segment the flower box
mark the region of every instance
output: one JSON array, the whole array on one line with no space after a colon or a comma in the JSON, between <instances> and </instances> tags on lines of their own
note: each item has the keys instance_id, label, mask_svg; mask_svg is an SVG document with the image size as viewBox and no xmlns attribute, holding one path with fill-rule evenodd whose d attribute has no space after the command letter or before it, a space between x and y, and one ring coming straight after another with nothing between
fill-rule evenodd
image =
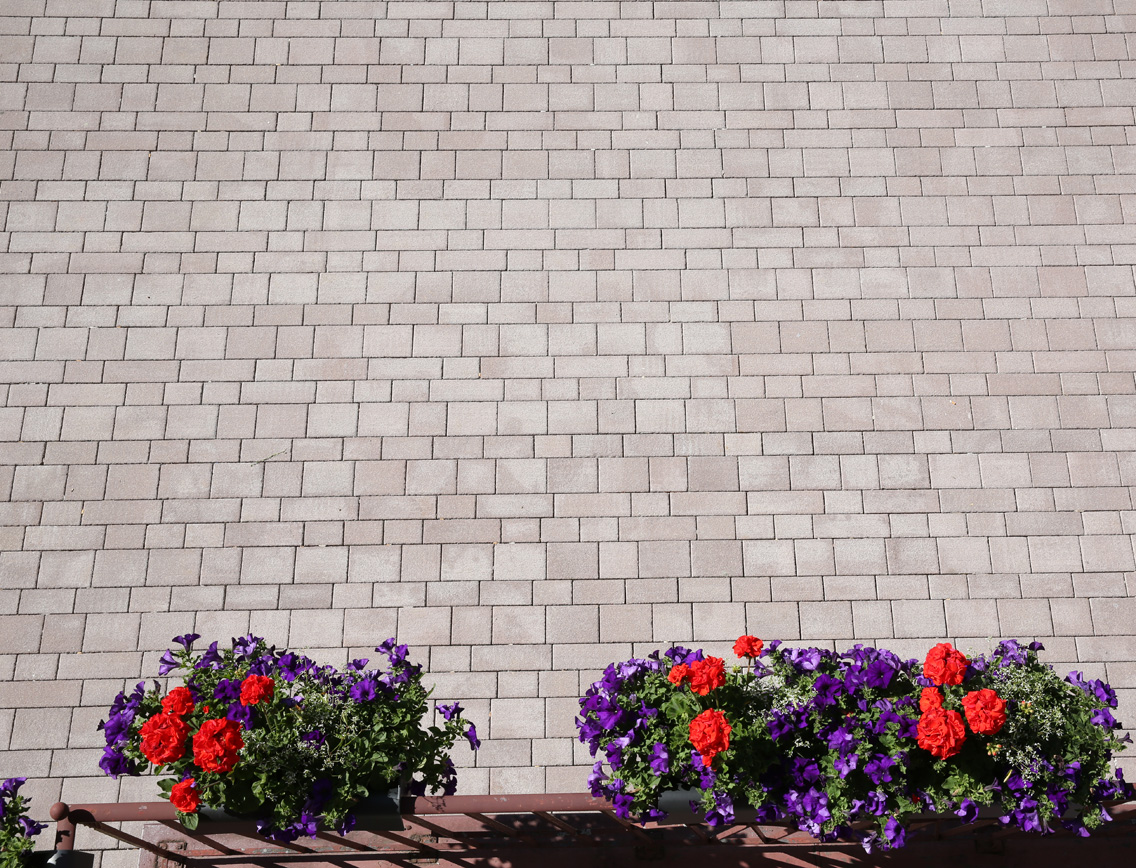
<instances>
[{"instance_id":1,"label":"flower box","mask_svg":"<svg viewBox=\"0 0 1136 868\"><path fill-rule=\"evenodd\" d=\"M793 824L823 841L858 840L866 849L902 846L906 821L945 813L969 823L988 811L1002 825L1041 832L1061 825L1083 836L1109 819L1102 806L1135 793L1110 760L1124 746L1111 711L1117 699L1109 685L1074 673L1063 679L1036 657L1041 645L1004 641L990 654L968 658L945 642L933 647L923 662L901 659L890 651L858 645L840 654L816 648L786 648L745 635L733 648L744 665L727 668L725 660L680 647L610 666L580 701L579 734L597 760L589 781L593 795L609 798L619 816L660 823L705 821L715 827L742 820Z\"/></svg>"},{"instance_id":2,"label":"flower box","mask_svg":"<svg viewBox=\"0 0 1136 868\"><path fill-rule=\"evenodd\" d=\"M385 657L385 667L367 668L369 660L353 660L342 672L288 651L278 651L254 635L233 640L231 650L220 651L215 641L204 653L193 653L196 633L174 639L181 649L167 651L160 661L159 676L180 675L183 683L164 692L158 683L147 693L144 682L118 695L107 720L99 724L107 740L100 766L111 776L135 775L150 766L163 777L158 788L176 807L181 824L193 831L201 821L214 822L256 819L260 835L282 843L330 829L346 834L365 813L372 829L399 829L398 790L392 795L392 780L417 795L429 790L450 794L456 787L456 771L448 752L463 735L475 750L479 745L475 728L463 718L459 704L438 706L441 721L425 727L429 693L422 684L421 668L407 661L407 648L390 639L375 650Z\"/></svg>"},{"instance_id":3,"label":"flower box","mask_svg":"<svg viewBox=\"0 0 1136 868\"><path fill-rule=\"evenodd\" d=\"M405 791L405 781L397 784L377 787L373 793L356 801L352 809L356 822L352 828L357 831L400 831L405 829L400 807L401 801ZM199 819L199 828L209 832L208 826L218 824L242 824L262 819L254 814L233 814L223 809L200 806L197 812Z\"/></svg>"},{"instance_id":4,"label":"flower box","mask_svg":"<svg viewBox=\"0 0 1136 868\"><path fill-rule=\"evenodd\" d=\"M46 826L31 820L26 813L31 800L18 792L27 779L23 777L12 777L0 783L0 868L19 868L39 858L33 851L34 839Z\"/></svg>"}]
</instances>

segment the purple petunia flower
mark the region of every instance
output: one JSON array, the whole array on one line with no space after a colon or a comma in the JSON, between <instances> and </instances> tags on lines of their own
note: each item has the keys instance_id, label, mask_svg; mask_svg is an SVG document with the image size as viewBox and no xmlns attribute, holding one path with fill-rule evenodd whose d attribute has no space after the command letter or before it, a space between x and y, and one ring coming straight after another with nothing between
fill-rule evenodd
<instances>
[{"instance_id":1,"label":"purple petunia flower","mask_svg":"<svg viewBox=\"0 0 1136 868\"><path fill-rule=\"evenodd\" d=\"M371 676L366 676L358 681L350 688L349 693L350 698L356 703L360 703L374 700L377 695L378 684Z\"/></svg>"},{"instance_id":2,"label":"purple petunia flower","mask_svg":"<svg viewBox=\"0 0 1136 868\"><path fill-rule=\"evenodd\" d=\"M878 689L884 689L888 687L897 670L895 666L888 660L881 658L873 661L866 667L864 682L869 688Z\"/></svg>"},{"instance_id":3,"label":"purple petunia flower","mask_svg":"<svg viewBox=\"0 0 1136 868\"><path fill-rule=\"evenodd\" d=\"M591 772L588 777L587 782L589 789L593 796L599 797L603 795L604 790L603 786L606 776L603 770L603 764L602 760L597 760L594 765Z\"/></svg>"},{"instance_id":4,"label":"purple petunia flower","mask_svg":"<svg viewBox=\"0 0 1136 868\"><path fill-rule=\"evenodd\" d=\"M864 801L864 807L872 815L879 816L886 812L887 808L887 800L886 795L877 790L868 792Z\"/></svg>"},{"instance_id":5,"label":"purple petunia flower","mask_svg":"<svg viewBox=\"0 0 1136 868\"><path fill-rule=\"evenodd\" d=\"M767 725L774 740L807 726L807 709L791 706L783 711L776 709L772 710Z\"/></svg>"},{"instance_id":6,"label":"purple petunia flower","mask_svg":"<svg viewBox=\"0 0 1136 868\"><path fill-rule=\"evenodd\" d=\"M789 773L791 778L796 785L802 787L809 785L823 782L824 778L817 763L806 758L797 758L792 760Z\"/></svg>"},{"instance_id":7,"label":"purple petunia flower","mask_svg":"<svg viewBox=\"0 0 1136 868\"><path fill-rule=\"evenodd\" d=\"M400 645L396 645L396 640L392 637L385 641L374 650L387 656L391 664L394 665L404 662L408 654L408 646L404 644Z\"/></svg>"},{"instance_id":8,"label":"purple petunia flower","mask_svg":"<svg viewBox=\"0 0 1136 868\"><path fill-rule=\"evenodd\" d=\"M348 812L336 830L341 835L345 835L351 831L356 826L356 818L354 814Z\"/></svg>"},{"instance_id":9,"label":"purple petunia flower","mask_svg":"<svg viewBox=\"0 0 1136 868\"><path fill-rule=\"evenodd\" d=\"M830 749L839 750L844 753L852 749L856 743L854 735L845 726L840 726L830 733L827 738L827 745Z\"/></svg>"},{"instance_id":10,"label":"purple petunia flower","mask_svg":"<svg viewBox=\"0 0 1136 868\"><path fill-rule=\"evenodd\" d=\"M246 659L251 658L256 652L257 646L263 641L261 637L256 637L251 634L242 637L231 639L233 650L237 655Z\"/></svg>"},{"instance_id":11,"label":"purple petunia flower","mask_svg":"<svg viewBox=\"0 0 1136 868\"><path fill-rule=\"evenodd\" d=\"M883 835L892 847L903 847L905 839L905 830L902 824L895 817L891 817L885 825Z\"/></svg>"},{"instance_id":12,"label":"purple petunia flower","mask_svg":"<svg viewBox=\"0 0 1136 868\"><path fill-rule=\"evenodd\" d=\"M630 819L630 808L634 801L634 796L630 794L618 793L614 793L611 798L614 810L617 816L623 819ZM618 782L622 785L622 780Z\"/></svg>"},{"instance_id":13,"label":"purple petunia flower","mask_svg":"<svg viewBox=\"0 0 1136 868\"><path fill-rule=\"evenodd\" d=\"M218 642L212 642L207 650L200 660L195 665L195 669L211 669L216 670L223 667L223 659L218 650Z\"/></svg>"},{"instance_id":14,"label":"purple petunia flower","mask_svg":"<svg viewBox=\"0 0 1136 868\"><path fill-rule=\"evenodd\" d=\"M963 799L955 813L965 823L972 823L978 818L978 804L967 798Z\"/></svg>"},{"instance_id":15,"label":"purple petunia flower","mask_svg":"<svg viewBox=\"0 0 1136 868\"><path fill-rule=\"evenodd\" d=\"M784 656L794 668L801 672L806 671L814 671L819 665L821 661L821 654L820 649L814 648L794 648L785 652Z\"/></svg>"},{"instance_id":16,"label":"purple petunia flower","mask_svg":"<svg viewBox=\"0 0 1136 868\"><path fill-rule=\"evenodd\" d=\"M850 753L845 755L837 757L834 762L834 766L840 778L845 778L853 770L857 768L859 757L857 753Z\"/></svg>"},{"instance_id":17,"label":"purple petunia flower","mask_svg":"<svg viewBox=\"0 0 1136 868\"><path fill-rule=\"evenodd\" d=\"M465 734L466 737L470 744L472 749L475 750L479 749L481 745L481 741L478 737L474 723L470 723L469 727Z\"/></svg>"},{"instance_id":18,"label":"purple petunia flower","mask_svg":"<svg viewBox=\"0 0 1136 868\"><path fill-rule=\"evenodd\" d=\"M884 754L877 754L865 765L864 772L874 784L887 783L892 781L890 769L897 764L891 757Z\"/></svg>"},{"instance_id":19,"label":"purple petunia flower","mask_svg":"<svg viewBox=\"0 0 1136 868\"><path fill-rule=\"evenodd\" d=\"M26 781L26 777L13 777L4 781L0 786L0 795L10 798L15 796L20 788Z\"/></svg>"},{"instance_id":20,"label":"purple petunia flower","mask_svg":"<svg viewBox=\"0 0 1136 868\"><path fill-rule=\"evenodd\" d=\"M218 700L231 702L238 701L240 697L242 681L234 679L221 679L218 683L214 690L214 698Z\"/></svg>"},{"instance_id":21,"label":"purple petunia flower","mask_svg":"<svg viewBox=\"0 0 1136 868\"><path fill-rule=\"evenodd\" d=\"M133 776L139 774L136 764L125 756L118 745L112 744L105 747L103 755L99 761L99 767L108 775L116 779L122 775Z\"/></svg>"},{"instance_id":22,"label":"purple petunia flower","mask_svg":"<svg viewBox=\"0 0 1136 868\"><path fill-rule=\"evenodd\" d=\"M1105 708L1093 710L1090 720L1093 724L1109 730L1121 727L1109 710Z\"/></svg>"},{"instance_id":23,"label":"purple petunia flower","mask_svg":"<svg viewBox=\"0 0 1136 868\"><path fill-rule=\"evenodd\" d=\"M658 775L663 775L669 772L670 758L666 745L660 742L654 745L652 755L650 762L650 768Z\"/></svg>"},{"instance_id":24,"label":"purple petunia flower","mask_svg":"<svg viewBox=\"0 0 1136 868\"><path fill-rule=\"evenodd\" d=\"M715 800L715 806L704 814L708 824L713 828L730 824L735 821L735 814L732 800L726 792L717 792L714 794Z\"/></svg>"},{"instance_id":25,"label":"purple petunia flower","mask_svg":"<svg viewBox=\"0 0 1136 868\"><path fill-rule=\"evenodd\" d=\"M836 702L842 689L842 682L838 679L825 673L820 673L813 684L816 696L813 702L818 707L826 707Z\"/></svg>"},{"instance_id":26,"label":"purple petunia flower","mask_svg":"<svg viewBox=\"0 0 1136 868\"><path fill-rule=\"evenodd\" d=\"M171 650L167 649L159 661L158 672L159 676L165 676L170 672L180 667L181 664L175 659Z\"/></svg>"},{"instance_id":27,"label":"purple petunia flower","mask_svg":"<svg viewBox=\"0 0 1136 868\"><path fill-rule=\"evenodd\" d=\"M190 650L195 641L200 638L200 634L193 633L189 633L181 636L175 637L172 641L183 646L186 650Z\"/></svg>"},{"instance_id":28,"label":"purple petunia flower","mask_svg":"<svg viewBox=\"0 0 1136 868\"><path fill-rule=\"evenodd\" d=\"M300 740L314 747L322 746L327 741L325 736L319 729L315 729L302 735Z\"/></svg>"},{"instance_id":29,"label":"purple petunia flower","mask_svg":"<svg viewBox=\"0 0 1136 868\"><path fill-rule=\"evenodd\" d=\"M229 705L226 714L227 719L241 724L246 729L253 729L254 716L252 707L239 702L235 702Z\"/></svg>"},{"instance_id":30,"label":"purple petunia flower","mask_svg":"<svg viewBox=\"0 0 1136 868\"><path fill-rule=\"evenodd\" d=\"M42 830L46 828L46 824L35 822L26 817L19 817L19 823L25 837L30 838L39 834Z\"/></svg>"},{"instance_id":31,"label":"purple petunia flower","mask_svg":"<svg viewBox=\"0 0 1136 868\"><path fill-rule=\"evenodd\" d=\"M444 720L448 722L456 716L459 716L463 710L461 705L457 702L452 703L454 704L446 705L441 704L437 707Z\"/></svg>"}]
</instances>

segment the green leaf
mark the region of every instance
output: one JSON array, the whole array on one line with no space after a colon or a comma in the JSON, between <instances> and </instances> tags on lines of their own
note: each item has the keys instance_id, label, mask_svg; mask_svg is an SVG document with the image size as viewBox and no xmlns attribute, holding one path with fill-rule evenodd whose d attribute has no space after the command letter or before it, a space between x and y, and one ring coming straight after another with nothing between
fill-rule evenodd
<instances>
[{"instance_id":1,"label":"green leaf","mask_svg":"<svg viewBox=\"0 0 1136 868\"><path fill-rule=\"evenodd\" d=\"M197 813L186 813L178 811L177 813L177 817L180 823L188 830L193 831L198 828L199 816Z\"/></svg>"}]
</instances>

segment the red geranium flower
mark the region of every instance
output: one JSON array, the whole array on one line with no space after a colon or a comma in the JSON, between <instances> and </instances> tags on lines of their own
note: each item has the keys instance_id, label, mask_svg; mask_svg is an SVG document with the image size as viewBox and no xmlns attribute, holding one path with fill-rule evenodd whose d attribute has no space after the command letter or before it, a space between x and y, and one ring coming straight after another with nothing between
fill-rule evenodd
<instances>
[{"instance_id":1,"label":"red geranium flower","mask_svg":"<svg viewBox=\"0 0 1136 868\"><path fill-rule=\"evenodd\" d=\"M924 665L924 676L930 679L935 685L958 685L963 682L968 664L967 658L948 643L940 643L932 648L927 654Z\"/></svg>"},{"instance_id":2,"label":"red geranium flower","mask_svg":"<svg viewBox=\"0 0 1136 868\"><path fill-rule=\"evenodd\" d=\"M188 726L181 718L171 714L161 713L153 716L141 727L140 734L142 738L141 751L148 760L155 765L161 765L179 760L185 753L185 744L188 733Z\"/></svg>"},{"instance_id":3,"label":"red geranium flower","mask_svg":"<svg viewBox=\"0 0 1136 868\"><path fill-rule=\"evenodd\" d=\"M200 804L200 800L193 778L189 778L174 785L170 793L170 801L179 812L186 813L193 813L197 811Z\"/></svg>"},{"instance_id":4,"label":"red geranium flower","mask_svg":"<svg viewBox=\"0 0 1136 868\"><path fill-rule=\"evenodd\" d=\"M703 660L693 662L690 667L690 681L693 692L699 695L704 696L725 683L725 671L724 662L721 658L707 657Z\"/></svg>"},{"instance_id":5,"label":"red geranium flower","mask_svg":"<svg viewBox=\"0 0 1136 868\"><path fill-rule=\"evenodd\" d=\"M667 677L670 682L677 686L681 686L690 676L690 667L684 664L677 664L671 668Z\"/></svg>"},{"instance_id":6,"label":"red geranium flower","mask_svg":"<svg viewBox=\"0 0 1136 868\"><path fill-rule=\"evenodd\" d=\"M937 688L932 687L922 688L919 704L920 711L924 713L935 708L941 708L943 705L943 696Z\"/></svg>"},{"instance_id":7,"label":"red geranium flower","mask_svg":"<svg viewBox=\"0 0 1136 868\"><path fill-rule=\"evenodd\" d=\"M753 636L745 635L738 638L733 647L733 652L740 658L756 658L761 655L764 645L763 640Z\"/></svg>"},{"instance_id":8,"label":"red geranium flower","mask_svg":"<svg viewBox=\"0 0 1136 868\"><path fill-rule=\"evenodd\" d=\"M967 722L974 733L982 735L993 735L1000 731L1006 721L1005 707L1007 703L992 689L981 689L967 694L961 700L965 713Z\"/></svg>"},{"instance_id":9,"label":"red geranium flower","mask_svg":"<svg viewBox=\"0 0 1136 868\"><path fill-rule=\"evenodd\" d=\"M274 693L274 680L270 677L254 674L249 674L242 683L240 695L240 702L244 705L252 705L261 702L270 702Z\"/></svg>"},{"instance_id":10,"label":"red geranium flower","mask_svg":"<svg viewBox=\"0 0 1136 868\"><path fill-rule=\"evenodd\" d=\"M965 742L965 727L962 716L956 711L939 708L932 708L924 713L919 719L917 726L917 744L940 759L945 759L958 753Z\"/></svg>"},{"instance_id":11,"label":"red geranium flower","mask_svg":"<svg viewBox=\"0 0 1136 868\"><path fill-rule=\"evenodd\" d=\"M729 736L732 730L723 712L711 709L703 712L693 719L689 725L690 742L702 757L704 765L709 766L715 756L729 748Z\"/></svg>"},{"instance_id":12,"label":"red geranium flower","mask_svg":"<svg viewBox=\"0 0 1136 868\"><path fill-rule=\"evenodd\" d=\"M226 773L232 770L239 760L238 751L245 747L238 723L225 719L206 720L193 738L194 762L205 771Z\"/></svg>"},{"instance_id":13,"label":"red geranium flower","mask_svg":"<svg viewBox=\"0 0 1136 868\"><path fill-rule=\"evenodd\" d=\"M194 710L195 705L192 692L186 686L175 687L161 702L164 713L180 717L190 713Z\"/></svg>"}]
</instances>

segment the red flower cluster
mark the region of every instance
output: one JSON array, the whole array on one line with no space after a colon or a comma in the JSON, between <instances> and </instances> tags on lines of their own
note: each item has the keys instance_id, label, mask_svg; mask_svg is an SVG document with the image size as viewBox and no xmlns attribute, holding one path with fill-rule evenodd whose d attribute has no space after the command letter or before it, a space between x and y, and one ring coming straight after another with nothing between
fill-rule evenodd
<instances>
[{"instance_id":1,"label":"red flower cluster","mask_svg":"<svg viewBox=\"0 0 1136 868\"><path fill-rule=\"evenodd\" d=\"M932 709L942 708L943 704L943 696L937 688L931 687L922 689L919 702L920 711L925 713Z\"/></svg>"},{"instance_id":2,"label":"red flower cluster","mask_svg":"<svg viewBox=\"0 0 1136 868\"><path fill-rule=\"evenodd\" d=\"M242 682L239 700L244 705L253 705L262 702L270 702L273 696L275 684L273 679L269 677L250 673Z\"/></svg>"},{"instance_id":3,"label":"red flower cluster","mask_svg":"<svg viewBox=\"0 0 1136 868\"><path fill-rule=\"evenodd\" d=\"M917 739L918 745L940 759L946 759L960 752L965 741L965 728L962 717L957 711L949 710L939 707L927 709L919 719L917 726Z\"/></svg>"},{"instance_id":4,"label":"red flower cluster","mask_svg":"<svg viewBox=\"0 0 1136 868\"><path fill-rule=\"evenodd\" d=\"M733 647L733 652L740 658L756 658L760 656L763 650L764 645L763 640L753 636L745 635L738 638Z\"/></svg>"},{"instance_id":5,"label":"red flower cluster","mask_svg":"<svg viewBox=\"0 0 1136 868\"><path fill-rule=\"evenodd\" d=\"M713 657L707 657L703 660L693 662L690 666L690 685L693 692L705 697L709 692L722 686L725 682L725 671L724 662L721 658Z\"/></svg>"},{"instance_id":6,"label":"red flower cluster","mask_svg":"<svg viewBox=\"0 0 1136 868\"><path fill-rule=\"evenodd\" d=\"M937 686L961 684L965 676L968 664L967 658L948 643L940 643L930 649L925 659L923 674Z\"/></svg>"},{"instance_id":7,"label":"red flower cluster","mask_svg":"<svg viewBox=\"0 0 1136 868\"><path fill-rule=\"evenodd\" d=\"M1006 721L1006 715L1005 711L1006 703L994 690L988 689L969 692L961 701L965 712L967 722L974 733L982 735L993 735L1000 731Z\"/></svg>"},{"instance_id":8,"label":"red flower cluster","mask_svg":"<svg viewBox=\"0 0 1136 868\"><path fill-rule=\"evenodd\" d=\"M161 765L179 760L185 754L188 725L179 717L172 714L161 713L151 717L141 728L141 752L153 765Z\"/></svg>"},{"instance_id":9,"label":"red flower cluster","mask_svg":"<svg viewBox=\"0 0 1136 868\"><path fill-rule=\"evenodd\" d=\"M676 686L680 686L686 682L690 676L690 667L684 664L677 664L671 668L667 676L669 681Z\"/></svg>"},{"instance_id":10,"label":"red flower cluster","mask_svg":"<svg viewBox=\"0 0 1136 868\"><path fill-rule=\"evenodd\" d=\"M206 720L193 738L193 752L194 762L205 771L227 773L235 767L239 759L238 752L245 746L238 723L225 719Z\"/></svg>"},{"instance_id":11,"label":"red flower cluster","mask_svg":"<svg viewBox=\"0 0 1136 868\"><path fill-rule=\"evenodd\" d=\"M960 701L967 717L965 725L959 712L944 708L944 697L938 687L926 687L921 690L919 705L922 714L917 725L917 743L939 759L946 759L960 752L966 739L966 723L975 735L995 735L1006 723L1006 703L992 688L968 692ZM947 643L941 643L930 650L924 663L924 675L938 685L960 685L964 679L968 663L967 658Z\"/></svg>"},{"instance_id":12,"label":"red flower cluster","mask_svg":"<svg viewBox=\"0 0 1136 868\"><path fill-rule=\"evenodd\" d=\"M677 664L672 667L667 677L670 682L678 687L688 683L694 693L703 696L725 684L725 668L723 659L714 657L707 657L702 660L693 662L689 665L683 664Z\"/></svg>"},{"instance_id":13,"label":"red flower cluster","mask_svg":"<svg viewBox=\"0 0 1136 868\"><path fill-rule=\"evenodd\" d=\"M729 737L732 729L723 712L711 709L703 712L693 719L689 725L690 741L701 756L705 766L710 766L715 755L729 749Z\"/></svg>"},{"instance_id":14,"label":"red flower cluster","mask_svg":"<svg viewBox=\"0 0 1136 868\"><path fill-rule=\"evenodd\" d=\"M193 813L197 811L200 804L200 799L193 778L189 778L174 785L169 796L171 802L176 809L183 813Z\"/></svg>"},{"instance_id":15,"label":"red flower cluster","mask_svg":"<svg viewBox=\"0 0 1136 868\"><path fill-rule=\"evenodd\" d=\"M181 686L173 689L161 702L163 710L166 714L182 717L194 711L195 705L192 692L187 687Z\"/></svg>"}]
</instances>

